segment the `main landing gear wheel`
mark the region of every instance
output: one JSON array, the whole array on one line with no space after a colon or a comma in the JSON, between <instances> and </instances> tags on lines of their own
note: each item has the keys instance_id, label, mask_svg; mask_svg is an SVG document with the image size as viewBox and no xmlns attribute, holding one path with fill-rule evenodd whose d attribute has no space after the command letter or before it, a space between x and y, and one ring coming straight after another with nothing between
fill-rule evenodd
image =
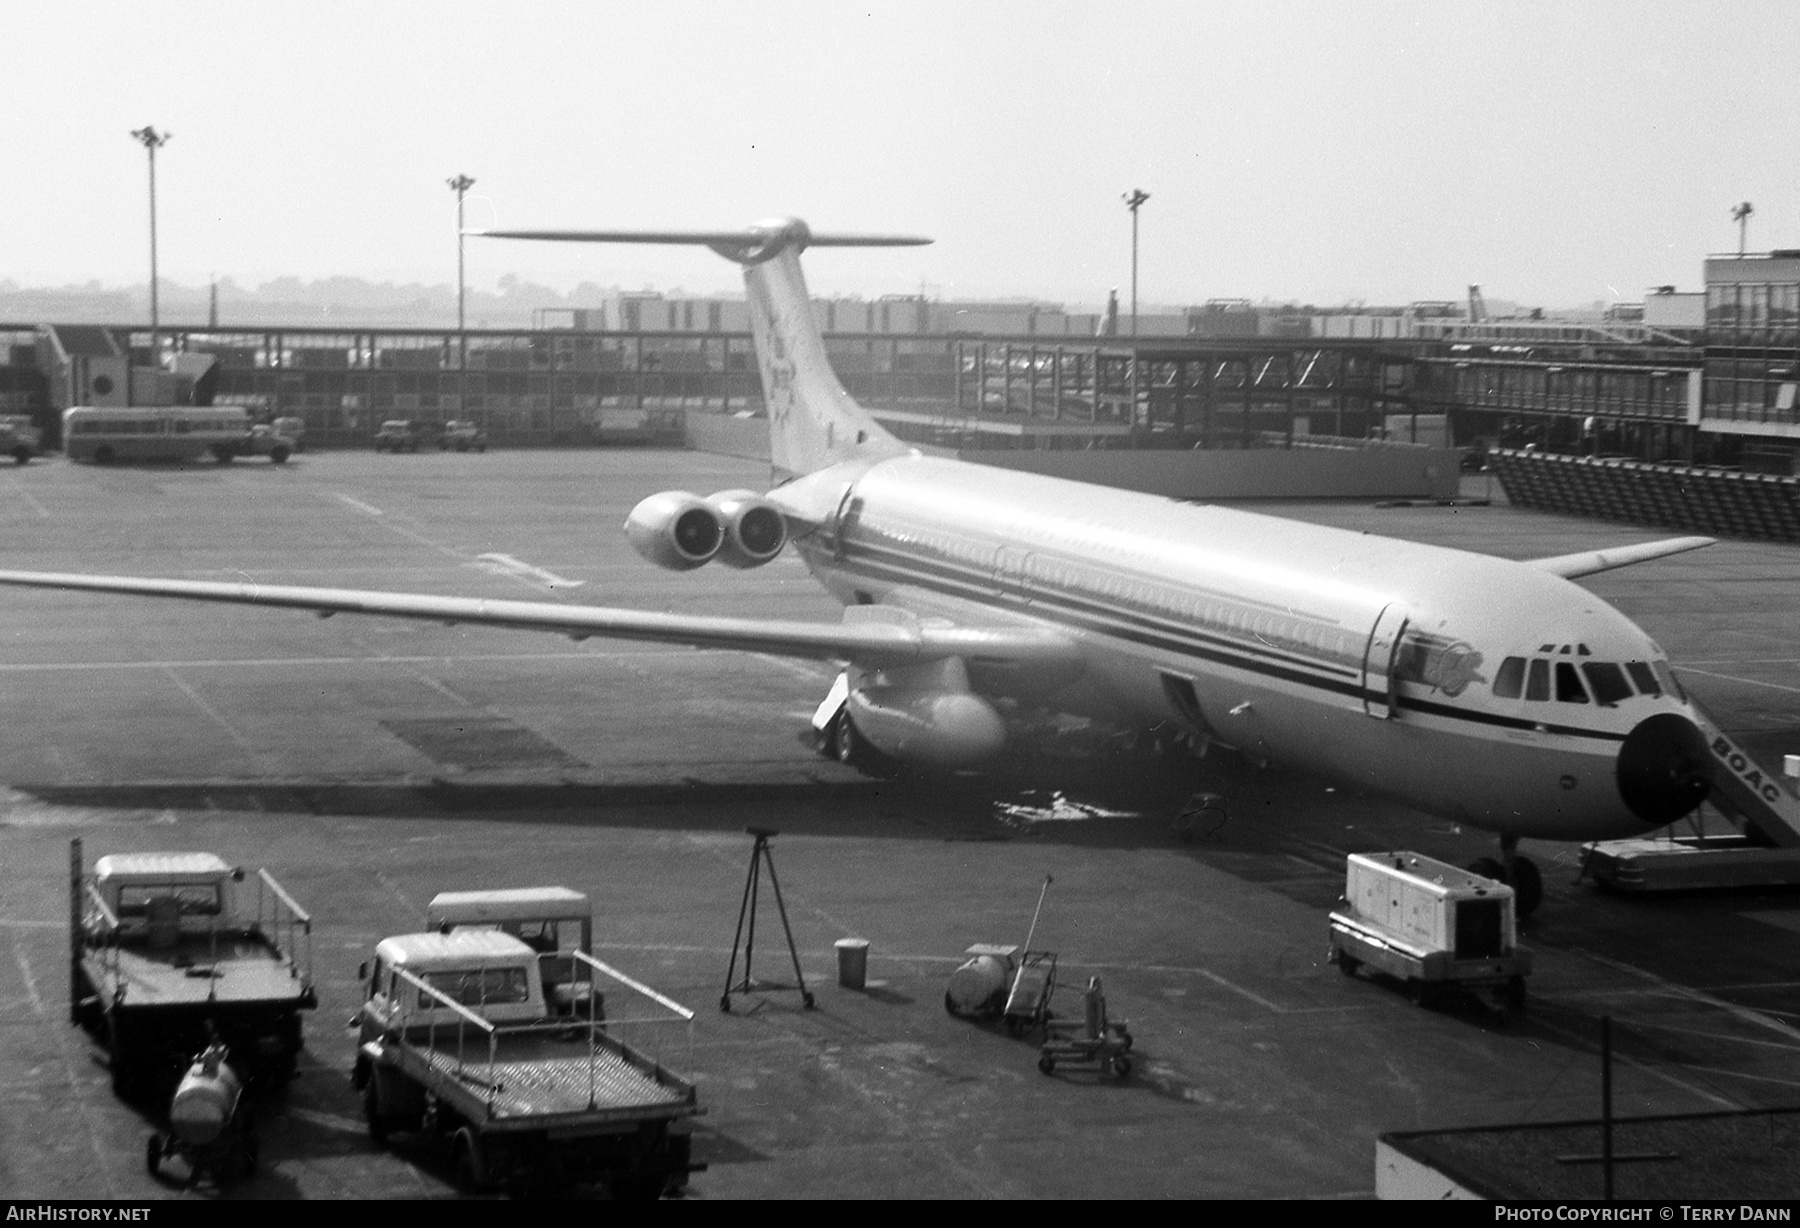
<instances>
[{"instance_id":1,"label":"main landing gear wheel","mask_svg":"<svg viewBox=\"0 0 1800 1228\"><path fill-rule=\"evenodd\" d=\"M1527 917L1533 914L1541 904L1543 897L1543 885L1541 872L1534 862L1524 857L1514 857L1507 880L1515 892L1515 906L1518 916Z\"/></svg>"},{"instance_id":2,"label":"main landing gear wheel","mask_svg":"<svg viewBox=\"0 0 1800 1228\"><path fill-rule=\"evenodd\" d=\"M857 766L864 754L862 738L848 712L840 712L834 720L832 728L832 749L838 761L847 766Z\"/></svg>"},{"instance_id":3,"label":"main landing gear wheel","mask_svg":"<svg viewBox=\"0 0 1800 1228\"><path fill-rule=\"evenodd\" d=\"M1533 914L1543 901L1543 883L1541 871L1532 860L1507 850L1503 860L1485 856L1469 864L1467 868L1469 872L1507 884L1515 890L1515 915L1522 919Z\"/></svg>"},{"instance_id":4,"label":"main landing gear wheel","mask_svg":"<svg viewBox=\"0 0 1800 1228\"><path fill-rule=\"evenodd\" d=\"M839 762L868 776L887 777L896 775L898 764L872 745L856 726L848 710L838 712L830 727L830 750Z\"/></svg>"}]
</instances>

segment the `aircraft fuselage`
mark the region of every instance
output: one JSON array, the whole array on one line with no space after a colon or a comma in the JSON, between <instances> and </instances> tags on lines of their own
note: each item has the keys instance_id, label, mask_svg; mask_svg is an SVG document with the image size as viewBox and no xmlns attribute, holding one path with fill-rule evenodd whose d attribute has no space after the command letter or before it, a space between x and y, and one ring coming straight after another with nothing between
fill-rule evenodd
<instances>
[{"instance_id":1,"label":"aircraft fuselage","mask_svg":"<svg viewBox=\"0 0 1800 1228\"><path fill-rule=\"evenodd\" d=\"M1619 759L1628 740L1653 716L1695 717L1655 642L1620 613L1582 587L1525 563L950 460L909 457L879 461L857 477L833 524L795 543L819 580L845 604L884 604L956 622L1008 620L1052 627L1081 644L1079 676L1053 677L968 664L973 689L1096 717L1175 727L1326 779L1381 793L1446 817L1503 833L1569 840L1637 835L1675 819L1622 790Z\"/></svg>"}]
</instances>

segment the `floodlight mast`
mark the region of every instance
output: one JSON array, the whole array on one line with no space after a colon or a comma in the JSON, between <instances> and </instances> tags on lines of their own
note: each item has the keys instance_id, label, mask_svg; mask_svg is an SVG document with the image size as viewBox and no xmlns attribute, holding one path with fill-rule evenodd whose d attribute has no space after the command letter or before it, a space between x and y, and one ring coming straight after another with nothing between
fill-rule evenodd
<instances>
[{"instance_id":1,"label":"floodlight mast","mask_svg":"<svg viewBox=\"0 0 1800 1228\"><path fill-rule=\"evenodd\" d=\"M1138 329L1138 218L1140 207L1150 199L1150 195L1140 189L1134 189L1121 197L1132 215L1131 331L1131 335L1136 337Z\"/></svg>"},{"instance_id":2,"label":"floodlight mast","mask_svg":"<svg viewBox=\"0 0 1800 1228\"><path fill-rule=\"evenodd\" d=\"M1749 201L1743 201L1732 210L1732 218L1739 224L1740 234L1739 258L1741 259L1746 255L1747 237L1747 224L1749 219L1754 213L1754 206Z\"/></svg>"},{"instance_id":3,"label":"floodlight mast","mask_svg":"<svg viewBox=\"0 0 1800 1228\"><path fill-rule=\"evenodd\" d=\"M171 133L160 133L152 126L148 125L140 129L132 130L130 135L145 147L148 155L151 274L150 279L151 333L152 361L160 364L160 332L158 286L156 186L156 151L173 138Z\"/></svg>"},{"instance_id":4,"label":"floodlight mast","mask_svg":"<svg viewBox=\"0 0 1800 1228\"><path fill-rule=\"evenodd\" d=\"M446 181L448 186L456 193L457 203L458 269L458 328L459 334L465 330L464 265L464 200L467 190L477 182L465 174L460 174Z\"/></svg>"},{"instance_id":5,"label":"floodlight mast","mask_svg":"<svg viewBox=\"0 0 1800 1228\"><path fill-rule=\"evenodd\" d=\"M467 412L467 347L465 315L464 214L464 200L466 192L476 181L468 175L461 173L445 182L457 195L457 244L458 266L457 290L458 318L458 413Z\"/></svg>"}]
</instances>

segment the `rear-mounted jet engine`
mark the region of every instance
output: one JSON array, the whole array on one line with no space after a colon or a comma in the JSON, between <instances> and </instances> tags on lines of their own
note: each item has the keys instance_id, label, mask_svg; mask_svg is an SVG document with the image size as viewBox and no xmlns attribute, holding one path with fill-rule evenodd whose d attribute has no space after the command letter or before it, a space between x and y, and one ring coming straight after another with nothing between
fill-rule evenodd
<instances>
[{"instance_id":1,"label":"rear-mounted jet engine","mask_svg":"<svg viewBox=\"0 0 1800 1228\"><path fill-rule=\"evenodd\" d=\"M714 494L706 502L719 516L724 530L724 539L717 556L719 561L735 568L752 568L768 563L779 555L787 540L786 522L781 512L765 498L749 490L734 490Z\"/></svg>"},{"instance_id":2,"label":"rear-mounted jet engine","mask_svg":"<svg viewBox=\"0 0 1800 1228\"><path fill-rule=\"evenodd\" d=\"M787 540L786 524L779 510L766 499L748 490L724 491L705 499L684 491L661 492L644 499L630 512L625 525L627 538L640 555L659 566L673 570L692 570L714 559L736 568L758 567L778 557Z\"/></svg>"}]
</instances>

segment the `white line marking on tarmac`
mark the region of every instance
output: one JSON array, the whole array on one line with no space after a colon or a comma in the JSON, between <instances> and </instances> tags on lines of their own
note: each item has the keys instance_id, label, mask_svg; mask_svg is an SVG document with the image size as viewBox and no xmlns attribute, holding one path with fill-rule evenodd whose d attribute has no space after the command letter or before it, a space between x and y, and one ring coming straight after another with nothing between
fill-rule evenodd
<instances>
[{"instance_id":1,"label":"white line marking on tarmac","mask_svg":"<svg viewBox=\"0 0 1800 1228\"><path fill-rule=\"evenodd\" d=\"M1248 990L1209 970L1200 969L1199 973L1203 977L1236 994L1277 1014L1289 1013L1286 1009Z\"/></svg>"},{"instance_id":2,"label":"white line marking on tarmac","mask_svg":"<svg viewBox=\"0 0 1800 1228\"><path fill-rule=\"evenodd\" d=\"M779 657L764 653L753 653L755 657L795 675L808 680L820 679L830 676L830 671L822 668L816 664Z\"/></svg>"},{"instance_id":3,"label":"white line marking on tarmac","mask_svg":"<svg viewBox=\"0 0 1800 1228\"><path fill-rule=\"evenodd\" d=\"M209 718L220 727L243 752L254 761L262 762L263 756L241 733L177 674L172 667L164 671L174 684Z\"/></svg>"},{"instance_id":4,"label":"white line marking on tarmac","mask_svg":"<svg viewBox=\"0 0 1800 1228\"><path fill-rule=\"evenodd\" d=\"M459 552L432 540L416 530L410 529L398 523L382 510L340 492L331 492L333 496L353 508L379 520L382 525L394 532L451 558L462 560L466 557Z\"/></svg>"},{"instance_id":5,"label":"white line marking on tarmac","mask_svg":"<svg viewBox=\"0 0 1800 1228\"><path fill-rule=\"evenodd\" d=\"M475 565L502 575L525 580L547 589L571 588L581 586L585 581L569 579L530 564L504 553L490 552L478 556L479 562Z\"/></svg>"},{"instance_id":6,"label":"white line marking on tarmac","mask_svg":"<svg viewBox=\"0 0 1800 1228\"><path fill-rule=\"evenodd\" d=\"M85 1057L78 1057L72 1049L67 1028L56 1028L57 1042L63 1057L62 1067L66 1083L65 1105L73 1105L93 1154L94 1162L89 1174L106 1187L105 1197L116 1199L123 1196L111 1172L110 1150L102 1145L99 1126L95 1116L90 1110L81 1082L76 1073L76 1063L85 1061ZM28 993L39 1014L44 1014L43 1003L16 935L13 941L15 955L25 979Z\"/></svg>"},{"instance_id":7,"label":"white line marking on tarmac","mask_svg":"<svg viewBox=\"0 0 1800 1228\"><path fill-rule=\"evenodd\" d=\"M1774 1048L1792 1052L1796 1046L1781 1041L1739 1036L1707 1030L1690 1028L1636 1019L1629 1024L1633 1030L1655 1030L1736 1044Z\"/></svg>"},{"instance_id":8,"label":"white line marking on tarmac","mask_svg":"<svg viewBox=\"0 0 1800 1228\"><path fill-rule=\"evenodd\" d=\"M331 492L334 497L351 507L373 517L381 517L385 515L382 509L370 505L341 492Z\"/></svg>"},{"instance_id":9,"label":"white line marking on tarmac","mask_svg":"<svg viewBox=\"0 0 1800 1228\"><path fill-rule=\"evenodd\" d=\"M1685 672L1722 680L1726 680L1800 695L1800 687L1791 686L1699 669L1690 666L1681 668Z\"/></svg>"},{"instance_id":10,"label":"white line marking on tarmac","mask_svg":"<svg viewBox=\"0 0 1800 1228\"><path fill-rule=\"evenodd\" d=\"M1206 968L1174 965L1135 964L1111 961L1059 957L1058 968L1091 970L1108 973L1158 974L1202 977L1277 1014L1291 1016L1366 1010L1371 1008L1365 1005L1293 1008L1285 1007L1261 997ZM594 948L645 954L694 954L724 957L730 954L730 948L684 944L633 944L596 941ZM898 964L960 965L968 960L967 954L947 955L876 951L870 953L871 961L887 961ZM805 965L835 965L836 950L810 950L800 957Z\"/></svg>"},{"instance_id":11,"label":"white line marking on tarmac","mask_svg":"<svg viewBox=\"0 0 1800 1228\"><path fill-rule=\"evenodd\" d=\"M1701 1073L1723 1076L1753 1082L1771 1083L1787 1087L1800 1087L1800 1081L1765 1075L1758 1075L1722 1068L1692 1065L1684 1065L1683 1068Z\"/></svg>"},{"instance_id":12,"label":"white line marking on tarmac","mask_svg":"<svg viewBox=\"0 0 1800 1228\"><path fill-rule=\"evenodd\" d=\"M1701 991L1678 985L1644 969L1580 948L1570 948L1571 953L1577 954L1602 965L1655 985L1669 995L1713 1007L1745 1022L1769 1029L1791 1040L1800 1041L1800 1029L1751 1008L1744 1007Z\"/></svg>"},{"instance_id":13,"label":"white line marking on tarmac","mask_svg":"<svg viewBox=\"0 0 1800 1228\"><path fill-rule=\"evenodd\" d=\"M1616 1047L1613 1053L1614 1061L1625 1064L1637 1071L1725 1109L1740 1109L1746 1107L1740 1102L1674 1076L1665 1071L1618 1052ZM1598 1048L1589 1036L1549 1022L1539 1017L1534 1025L1561 1037L1585 1051L1597 1052Z\"/></svg>"},{"instance_id":14,"label":"white line marking on tarmac","mask_svg":"<svg viewBox=\"0 0 1800 1228\"><path fill-rule=\"evenodd\" d=\"M35 1014L42 1016L45 1012L45 1004L40 994L23 949L19 944L19 940L16 936L13 941L14 956L22 977L28 997Z\"/></svg>"},{"instance_id":15,"label":"white line marking on tarmac","mask_svg":"<svg viewBox=\"0 0 1800 1228\"><path fill-rule=\"evenodd\" d=\"M5 485L9 491L23 499L34 512L38 518L47 519L51 516L46 508L26 489L20 486L15 482L10 481Z\"/></svg>"}]
</instances>

